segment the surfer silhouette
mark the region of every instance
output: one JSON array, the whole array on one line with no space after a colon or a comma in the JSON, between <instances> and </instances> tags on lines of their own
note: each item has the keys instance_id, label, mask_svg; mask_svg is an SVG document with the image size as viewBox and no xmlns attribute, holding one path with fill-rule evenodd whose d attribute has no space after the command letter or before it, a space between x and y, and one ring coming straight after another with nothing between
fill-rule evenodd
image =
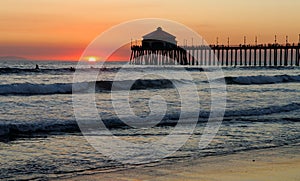
<instances>
[{"instance_id":1,"label":"surfer silhouette","mask_svg":"<svg viewBox=\"0 0 300 181\"><path fill-rule=\"evenodd\" d=\"M75 68L74 67L70 67L70 71L75 71Z\"/></svg>"},{"instance_id":2,"label":"surfer silhouette","mask_svg":"<svg viewBox=\"0 0 300 181\"><path fill-rule=\"evenodd\" d=\"M35 69L38 70L39 70L39 67L37 63Z\"/></svg>"}]
</instances>

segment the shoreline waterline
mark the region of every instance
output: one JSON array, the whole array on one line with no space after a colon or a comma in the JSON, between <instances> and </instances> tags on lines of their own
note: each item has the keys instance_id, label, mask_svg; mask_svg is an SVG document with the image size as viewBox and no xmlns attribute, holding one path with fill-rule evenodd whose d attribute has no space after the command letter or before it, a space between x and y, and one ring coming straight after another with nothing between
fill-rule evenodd
<instances>
[{"instance_id":1,"label":"shoreline waterline","mask_svg":"<svg viewBox=\"0 0 300 181\"><path fill-rule=\"evenodd\" d=\"M59 177L59 180L115 180L172 180L176 181L183 180L192 180L219 181L240 180L238 181L255 180L259 181L268 180L296 180L300 178L299 167L300 169L300 154L296 152L300 147L299 143L298 145L278 147L274 148L245 151L226 155L210 156L193 160L185 160L170 164L169 163L160 165L151 166L142 166L114 171L98 173L95 169L95 173L90 172L90 175L77 176L63 179Z\"/></svg>"}]
</instances>

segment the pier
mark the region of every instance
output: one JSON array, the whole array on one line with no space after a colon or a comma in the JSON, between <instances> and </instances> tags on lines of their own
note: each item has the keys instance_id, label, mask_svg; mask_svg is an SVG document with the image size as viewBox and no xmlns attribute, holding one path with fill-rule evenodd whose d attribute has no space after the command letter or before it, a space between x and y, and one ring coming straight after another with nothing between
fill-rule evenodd
<instances>
[{"instance_id":1,"label":"pier","mask_svg":"<svg viewBox=\"0 0 300 181\"><path fill-rule=\"evenodd\" d=\"M285 44L278 44L275 35L275 43L271 44L257 44L257 37L254 45L246 45L246 38L244 37L244 45L229 45L229 37L228 40L228 45L206 45L178 46L174 36L164 31L160 27L155 31L144 36L143 37L142 45L132 45L131 50L130 63L136 65L169 65L212 66L257 66L263 67L271 66L275 67L286 66L300 66L300 34L299 37L299 43L290 44L287 39Z\"/></svg>"},{"instance_id":2,"label":"pier","mask_svg":"<svg viewBox=\"0 0 300 181\"><path fill-rule=\"evenodd\" d=\"M131 46L131 54L130 63L138 65L190 65L213 66L300 66L300 44L288 44L286 45L272 44L266 45L249 45L229 46L221 45L199 46L184 46L182 47L178 46L171 48L146 48L142 46Z\"/></svg>"}]
</instances>

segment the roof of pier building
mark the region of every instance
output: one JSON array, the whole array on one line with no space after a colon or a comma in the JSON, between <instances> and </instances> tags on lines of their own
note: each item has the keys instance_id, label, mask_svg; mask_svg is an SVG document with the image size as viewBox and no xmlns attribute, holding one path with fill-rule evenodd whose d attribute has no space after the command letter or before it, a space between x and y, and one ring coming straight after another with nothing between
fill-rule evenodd
<instances>
[{"instance_id":1,"label":"roof of pier building","mask_svg":"<svg viewBox=\"0 0 300 181\"><path fill-rule=\"evenodd\" d=\"M177 44L176 37L169 33L161 29L163 28L159 27L156 30L150 33L143 36L143 40L152 40L163 41L177 45L175 44Z\"/></svg>"}]
</instances>

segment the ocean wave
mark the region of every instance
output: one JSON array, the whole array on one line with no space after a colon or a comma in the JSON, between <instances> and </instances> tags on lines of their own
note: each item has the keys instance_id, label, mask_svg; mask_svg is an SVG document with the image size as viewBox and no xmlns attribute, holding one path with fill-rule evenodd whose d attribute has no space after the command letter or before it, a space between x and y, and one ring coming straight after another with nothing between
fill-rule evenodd
<instances>
[{"instance_id":1,"label":"ocean wave","mask_svg":"<svg viewBox=\"0 0 300 181\"><path fill-rule=\"evenodd\" d=\"M68 94L72 93L72 84L70 83L65 83L45 84L41 84L23 83L15 83L17 84L12 84L0 85L0 95L32 95L51 94Z\"/></svg>"},{"instance_id":2,"label":"ocean wave","mask_svg":"<svg viewBox=\"0 0 300 181\"><path fill-rule=\"evenodd\" d=\"M62 133L80 132L77 122L74 120L67 120L63 121L59 120L55 120L51 121L39 122L22 121L24 122L12 121L0 121L0 140L6 140L7 138L28 137L35 135L41 134L46 135L53 133L57 134ZM238 123L246 121L255 122L255 121L260 122L288 121L291 122L300 122L300 118L286 118L277 120L273 119L269 119L259 118L255 117L255 119L245 118L245 116L257 116L287 112L298 110L300 110L300 103L290 103L292 104L277 106L271 106L263 108L255 108L251 109L230 111L226 111L223 122ZM107 118L101 119L108 129L124 128L129 128L129 126L123 122L117 117L111 117ZM174 113L165 115L163 119L156 126L176 126L180 115L179 113ZM209 116L209 112L202 111L199 113L198 122L201 123L206 122ZM189 125L189 118L187 117L185 122Z\"/></svg>"},{"instance_id":3,"label":"ocean wave","mask_svg":"<svg viewBox=\"0 0 300 181\"><path fill-rule=\"evenodd\" d=\"M101 72L116 72L120 70L120 69L128 71L164 71L168 70L173 71L171 70L178 71L203 72L219 71L219 67L213 67L181 66L128 66L122 67L122 65L118 65L111 67L112 66L107 67L103 66L92 67L80 67L80 68L69 66L71 67L51 68L46 68L48 67L36 69L34 68L25 68L5 67L1 67L0 70L0 75L3 74L21 74L32 73L43 74L43 73L47 74L68 73L72 73L76 71L81 72L88 72L92 71ZM242 69L264 70L276 69L283 70L298 69L298 67L267 67L269 68L263 67L223 67L221 68L227 70L239 69L244 70Z\"/></svg>"},{"instance_id":4,"label":"ocean wave","mask_svg":"<svg viewBox=\"0 0 300 181\"><path fill-rule=\"evenodd\" d=\"M260 84L274 84L283 83L296 82L300 82L300 75L284 75L266 76L261 75L257 76L248 76L230 77L225 77L225 80L227 84L234 84L243 85Z\"/></svg>"},{"instance_id":5,"label":"ocean wave","mask_svg":"<svg viewBox=\"0 0 300 181\"><path fill-rule=\"evenodd\" d=\"M161 89L172 88L174 87L173 82L178 82L183 84L187 81L181 80L155 79L139 79L137 80L110 81L83 82L79 83L66 83L44 84L21 83L0 85L0 95L34 95L63 94L80 93L91 92L94 88L95 92L108 91L112 90L112 86L114 85L113 90L126 90L128 86L132 84L130 90L157 89Z\"/></svg>"},{"instance_id":6,"label":"ocean wave","mask_svg":"<svg viewBox=\"0 0 300 181\"><path fill-rule=\"evenodd\" d=\"M272 114L278 113L287 112L298 110L300 109L300 103L290 103L292 104L282 105L276 105L263 108L255 108L243 110L234 111L236 110L230 110L225 112L225 117L229 117L252 116L258 116Z\"/></svg>"},{"instance_id":7,"label":"ocean wave","mask_svg":"<svg viewBox=\"0 0 300 181\"><path fill-rule=\"evenodd\" d=\"M78 132L79 130L78 126L76 122L77 121L58 121L38 122L11 122L1 121L0 124L0 136L5 136L18 137L27 135L28 136L39 133L43 133L45 134L51 132L65 132L63 133L72 132Z\"/></svg>"},{"instance_id":8,"label":"ocean wave","mask_svg":"<svg viewBox=\"0 0 300 181\"><path fill-rule=\"evenodd\" d=\"M14 68L7 67L3 68L0 68L0 74L10 74L27 73L44 73L57 72L55 73L60 72L71 72L75 70L71 68L67 68L51 69L37 69L31 68L33 69L29 68Z\"/></svg>"},{"instance_id":9,"label":"ocean wave","mask_svg":"<svg viewBox=\"0 0 300 181\"><path fill-rule=\"evenodd\" d=\"M167 71L165 70L174 71L192 71L190 72L199 71L204 71L204 69L200 67L181 67L159 66L141 66L137 67L135 66L129 67L131 66L123 67L119 66L111 67L106 67L104 66L100 67L96 67L90 66L92 67L80 68L73 67L53 68L41 68L37 69L33 68L18 68L4 67L0 68L0 75L3 74L30 74L34 73L39 74L57 74L74 73L75 71L80 72L116 72L120 70L121 69L127 71L136 71L140 72L147 71Z\"/></svg>"},{"instance_id":10,"label":"ocean wave","mask_svg":"<svg viewBox=\"0 0 300 181\"><path fill-rule=\"evenodd\" d=\"M96 68L92 67L88 68L81 68L75 69L74 67L64 68L42 68L38 69L32 68L14 68L6 67L4 68L0 68L0 74L13 74L32 73L44 73L49 74L54 73L52 74L63 73L72 73L76 71L83 72L93 71L110 72L114 72L119 70L120 69L119 67L101 68Z\"/></svg>"}]
</instances>

